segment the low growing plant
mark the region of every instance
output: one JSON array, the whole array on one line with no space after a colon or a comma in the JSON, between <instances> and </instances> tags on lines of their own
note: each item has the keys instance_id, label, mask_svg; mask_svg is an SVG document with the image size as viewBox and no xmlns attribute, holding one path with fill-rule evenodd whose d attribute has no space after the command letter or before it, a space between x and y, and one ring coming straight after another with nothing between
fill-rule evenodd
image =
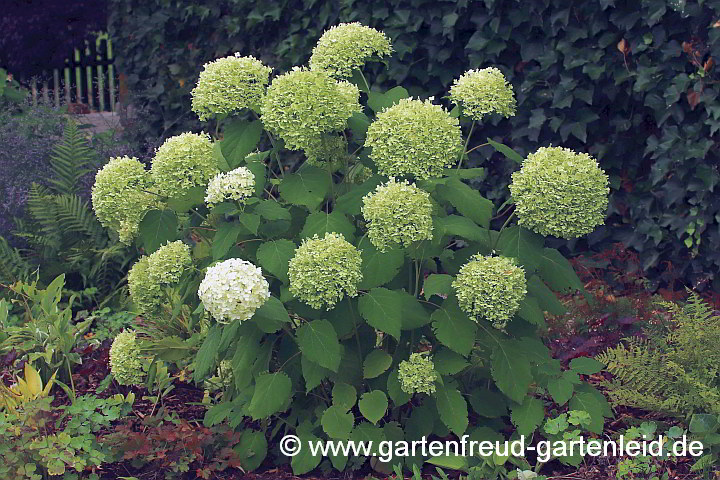
<instances>
[{"instance_id":1,"label":"low growing plant","mask_svg":"<svg viewBox=\"0 0 720 480\"><path fill-rule=\"evenodd\" d=\"M383 92L373 88L359 69L366 61L389 54L392 45L382 32L355 24L334 27L318 44L308 64L270 78L271 70L252 57L231 56L206 65L192 97L198 116L216 121L215 135L188 133L168 139L158 150L149 172L136 158L114 158L97 174L92 201L99 220L127 243L135 242L147 254L132 267L128 279L133 301L144 317L136 338L159 359L192 368L194 381L203 385L225 361L231 364L232 381L203 419L208 427L226 420L255 446L293 433L304 443L315 440L418 440L424 436L500 436L511 424L528 437L543 423L546 398L589 414L588 430L599 434L610 411L604 396L577 376L599 371L595 361L581 362L565 373L536 334L547 311L558 315L565 310L554 293L584 290L568 261L555 249L545 247L545 234L574 239L604 222L609 181L592 157L559 147L543 147L525 160L507 146L487 141L521 167L510 184L514 202L497 208L466 182L486 176L485 169L462 167L480 126L490 114L512 115L516 107L513 90L496 68L467 72L450 90L451 111L433 99L412 98L402 86ZM324 461L306 451L289 462L295 475L308 472ZM256 453L240 462L245 470L257 468L268 453L281 463L289 461L270 449L246 447ZM373 468L387 472L399 462L412 471L426 459L413 457L372 463ZM335 456L322 465L340 470L361 467L366 459Z\"/></svg>"}]
</instances>

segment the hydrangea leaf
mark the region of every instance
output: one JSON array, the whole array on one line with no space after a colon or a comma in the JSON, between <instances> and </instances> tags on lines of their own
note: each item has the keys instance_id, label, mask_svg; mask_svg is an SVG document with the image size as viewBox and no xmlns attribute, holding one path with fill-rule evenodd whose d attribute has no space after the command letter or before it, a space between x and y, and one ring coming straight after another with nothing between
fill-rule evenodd
<instances>
[{"instance_id":1,"label":"hydrangea leaf","mask_svg":"<svg viewBox=\"0 0 720 480\"><path fill-rule=\"evenodd\" d=\"M348 219L345 215L334 210L332 213L318 212L311 213L306 219L304 227L300 234L301 237L306 238L311 237L314 235L322 236L327 232L335 232L343 235L347 241L352 242L355 234L355 227Z\"/></svg>"},{"instance_id":2,"label":"hydrangea leaf","mask_svg":"<svg viewBox=\"0 0 720 480\"><path fill-rule=\"evenodd\" d=\"M452 350L464 356L468 355L471 351L475 342L477 328L477 324L468 318L466 314L459 308L454 297L443 303L442 308L435 310L431 315L433 330L438 341Z\"/></svg>"},{"instance_id":3,"label":"hydrangea leaf","mask_svg":"<svg viewBox=\"0 0 720 480\"><path fill-rule=\"evenodd\" d=\"M517 428L518 434L528 436L537 429L542 422L545 416L544 406L542 400L529 396L527 396L521 404L511 407L511 421Z\"/></svg>"},{"instance_id":4,"label":"hydrangea leaf","mask_svg":"<svg viewBox=\"0 0 720 480\"><path fill-rule=\"evenodd\" d=\"M388 407L388 400L386 394L380 390L373 390L362 395L358 403L359 410L362 415L373 424L376 424L379 420L383 418Z\"/></svg>"},{"instance_id":5,"label":"hydrangea leaf","mask_svg":"<svg viewBox=\"0 0 720 480\"><path fill-rule=\"evenodd\" d=\"M407 90L400 86L396 86L385 92L384 93L372 91L368 93L368 106L377 114L397 103L402 99L410 96Z\"/></svg>"},{"instance_id":6,"label":"hydrangea leaf","mask_svg":"<svg viewBox=\"0 0 720 480\"><path fill-rule=\"evenodd\" d=\"M318 437L306 432L304 432L298 435L300 443L302 447L298 454L292 457L291 463L290 461L293 474L297 476L305 474L316 468L322 460L322 456L319 452L313 455L311 449L307 447L311 443L315 444L322 441Z\"/></svg>"},{"instance_id":7,"label":"hydrangea leaf","mask_svg":"<svg viewBox=\"0 0 720 480\"><path fill-rule=\"evenodd\" d=\"M467 367L469 364L463 356L447 348L441 347L438 351L433 354L433 362L435 366L435 370L442 375L453 375L458 373Z\"/></svg>"},{"instance_id":8,"label":"hydrangea leaf","mask_svg":"<svg viewBox=\"0 0 720 480\"><path fill-rule=\"evenodd\" d=\"M171 210L150 210L145 215L139 225L139 234L146 254L150 254L156 250L162 245L177 238L178 233L177 229L178 225L176 214Z\"/></svg>"},{"instance_id":9,"label":"hydrangea leaf","mask_svg":"<svg viewBox=\"0 0 720 480\"><path fill-rule=\"evenodd\" d=\"M236 222L224 222L218 225L212 245L212 249L213 259L216 260L223 258L232 247L236 244L238 236L245 230L242 225Z\"/></svg>"},{"instance_id":10,"label":"hydrangea leaf","mask_svg":"<svg viewBox=\"0 0 720 480\"><path fill-rule=\"evenodd\" d=\"M518 403L522 403L533 380L529 360L511 342L501 338L493 337L495 344L491 357L492 361L491 374L498 388L511 399Z\"/></svg>"},{"instance_id":11,"label":"hydrangea leaf","mask_svg":"<svg viewBox=\"0 0 720 480\"><path fill-rule=\"evenodd\" d=\"M301 367L306 388L306 394L321 384L322 380L328 376L331 372L331 370L325 368L310 360L304 355L301 358Z\"/></svg>"},{"instance_id":12,"label":"hydrangea leaf","mask_svg":"<svg viewBox=\"0 0 720 480\"><path fill-rule=\"evenodd\" d=\"M269 199L260 201L255 207L254 213L259 215L263 218L270 221L277 220L291 220L291 215L289 210L281 206L277 201Z\"/></svg>"},{"instance_id":13,"label":"hydrangea leaf","mask_svg":"<svg viewBox=\"0 0 720 480\"><path fill-rule=\"evenodd\" d=\"M332 401L333 405L342 407L346 409L346 411L352 408L355 404L357 400L357 392L354 386L342 382L338 382L333 386L332 393Z\"/></svg>"},{"instance_id":14,"label":"hydrangea leaf","mask_svg":"<svg viewBox=\"0 0 720 480\"><path fill-rule=\"evenodd\" d=\"M536 274L528 280L527 285L528 295L530 295L536 299L541 309L555 315L564 315L567 311L566 307L558 300L556 296L540 278Z\"/></svg>"},{"instance_id":15,"label":"hydrangea leaf","mask_svg":"<svg viewBox=\"0 0 720 480\"><path fill-rule=\"evenodd\" d=\"M331 323L323 319L318 320L314 320L301 326L296 332L297 341L302 354L312 361L336 373L341 361L341 346L338 340L337 335Z\"/></svg>"},{"instance_id":16,"label":"hydrangea leaf","mask_svg":"<svg viewBox=\"0 0 720 480\"><path fill-rule=\"evenodd\" d=\"M564 378L561 377L549 380L547 388L554 401L561 406L568 402L572 396L574 391L574 384Z\"/></svg>"},{"instance_id":17,"label":"hydrangea leaf","mask_svg":"<svg viewBox=\"0 0 720 480\"><path fill-rule=\"evenodd\" d=\"M488 234L488 230L482 228L468 218L456 215L450 215L446 217L438 217L434 218L434 233L433 240L439 243L444 236L457 236L472 241L484 243L488 242L489 238Z\"/></svg>"},{"instance_id":18,"label":"hydrangea leaf","mask_svg":"<svg viewBox=\"0 0 720 480\"><path fill-rule=\"evenodd\" d=\"M223 132L223 140L220 142L223 156L228 163L231 169L235 168L241 164L248 154L255 150L261 138L264 128L262 123L258 120L250 121L239 119L231 122L226 125Z\"/></svg>"},{"instance_id":19,"label":"hydrangea leaf","mask_svg":"<svg viewBox=\"0 0 720 480\"><path fill-rule=\"evenodd\" d=\"M399 374L397 369L393 369L389 374L387 380L387 391L390 398L395 406L405 405L410 399L411 395L403 391L398 376Z\"/></svg>"},{"instance_id":20,"label":"hydrangea leaf","mask_svg":"<svg viewBox=\"0 0 720 480\"><path fill-rule=\"evenodd\" d=\"M374 349L366 356L363 365L363 374L365 379L375 378L382 374L389 368L392 363L392 357L387 352L378 349Z\"/></svg>"},{"instance_id":21,"label":"hydrangea leaf","mask_svg":"<svg viewBox=\"0 0 720 480\"><path fill-rule=\"evenodd\" d=\"M336 199L335 204L335 211L336 211L350 215L360 215L363 202L363 198L369 193L375 190L377 186L383 182L383 178L378 175L374 175L361 184L354 186L348 191Z\"/></svg>"},{"instance_id":22,"label":"hydrangea leaf","mask_svg":"<svg viewBox=\"0 0 720 480\"><path fill-rule=\"evenodd\" d=\"M371 326L392 336L399 341L402 326L403 306L403 300L401 295L394 291L383 288L373 288L359 299L358 306L360 314L367 322Z\"/></svg>"},{"instance_id":23,"label":"hydrangea leaf","mask_svg":"<svg viewBox=\"0 0 720 480\"><path fill-rule=\"evenodd\" d=\"M512 160L519 164L523 163L524 159L522 156L509 147L501 143L495 141L487 137L487 142L496 150L506 156L507 158Z\"/></svg>"},{"instance_id":24,"label":"hydrangea leaf","mask_svg":"<svg viewBox=\"0 0 720 480\"><path fill-rule=\"evenodd\" d=\"M584 287L572 266L569 262L558 250L551 248L545 248L539 260L539 274L546 283L556 292L563 292L584 291Z\"/></svg>"},{"instance_id":25,"label":"hydrangea leaf","mask_svg":"<svg viewBox=\"0 0 720 480\"><path fill-rule=\"evenodd\" d=\"M542 328L546 326L545 317L543 312L540 308L538 302L534 297L527 296L522 300L520 302L520 307L517 313L519 317L534 325L536 325Z\"/></svg>"},{"instance_id":26,"label":"hydrangea leaf","mask_svg":"<svg viewBox=\"0 0 720 480\"><path fill-rule=\"evenodd\" d=\"M297 247L292 241L285 239L281 239L264 243L259 247L256 254L259 265L264 269L279 279L286 284L289 282L288 269L289 262L293 257Z\"/></svg>"},{"instance_id":27,"label":"hydrangea leaf","mask_svg":"<svg viewBox=\"0 0 720 480\"><path fill-rule=\"evenodd\" d=\"M451 286L453 279L452 275L442 274L430 274L425 280L423 287L423 295L427 301L432 295L447 296L452 292Z\"/></svg>"},{"instance_id":28,"label":"hydrangea leaf","mask_svg":"<svg viewBox=\"0 0 720 480\"><path fill-rule=\"evenodd\" d=\"M341 406L332 405L323 414L321 420L321 424L325 433L331 438L344 440L349 438L349 437L354 425L354 418L353 414L348 412Z\"/></svg>"},{"instance_id":29,"label":"hydrangea leaf","mask_svg":"<svg viewBox=\"0 0 720 480\"><path fill-rule=\"evenodd\" d=\"M474 390L473 390L469 398L470 404L475 412L483 417L492 418L498 418L506 415L508 410L506 397L498 392L484 388L479 388Z\"/></svg>"},{"instance_id":30,"label":"hydrangea leaf","mask_svg":"<svg viewBox=\"0 0 720 480\"><path fill-rule=\"evenodd\" d=\"M261 465L267 455L268 445L264 432L260 431L245 430L240 438L240 442L233 448L234 452L238 455L243 470L247 472L255 470Z\"/></svg>"},{"instance_id":31,"label":"hydrangea leaf","mask_svg":"<svg viewBox=\"0 0 720 480\"><path fill-rule=\"evenodd\" d=\"M492 202L484 197L476 190L472 188L457 178L451 178L446 182L436 187L435 191L437 196L453 205L459 213L470 219L479 225L484 228L489 228L490 221L494 207Z\"/></svg>"},{"instance_id":32,"label":"hydrangea leaf","mask_svg":"<svg viewBox=\"0 0 720 480\"><path fill-rule=\"evenodd\" d=\"M431 322L432 318L428 312L418 300L417 298L404 291L396 291L401 298L403 307L402 330L412 330L423 327Z\"/></svg>"},{"instance_id":33,"label":"hydrangea leaf","mask_svg":"<svg viewBox=\"0 0 720 480\"><path fill-rule=\"evenodd\" d=\"M405 256L402 249L395 249L381 252L374 247L367 239L363 239L358 248L361 249L362 267L363 278L359 286L360 289L368 289L384 285L392 280L397 274L402 266L405 262Z\"/></svg>"},{"instance_id":34,"label":"hydrangea leaf","mask_svg":"<svg viewBox=\"0 0 720 480\"><path fill-rule=\"evenodd\" d=\"M437 401L437 410L441 420L452 432L459 436L464 434L469 424L467 404L463 396L456 388L445 385L438 385L435 396Z\"/></svg>"},{"instance_id":35,"label":"hydrangea leaf","mask_svg":"<svg viewBox=\"0 0 720 480\"><path fill-rule=\"evenodd\" d=\"M278 188L283 199L290 203L296 205L305 206L314 211L324 200L330 190L330 177L328 172L319 168L310 166L306 166L298 172L285 176L280 183Z\"/></svg>"},{"instance_id":36,"label":"hydrangea leaf","mask_svg":"<svg viewBox=\"0 0 720 480\"><path fill-rule=\"evenodd\" d=\"M499 251L505 256L515 258L519 264L523 266L527 272L534 272L538 267L543 251L544 238L540 235L522 227L515 225L502 231L497 244Z\"/></svg>"},{"instance_id":37,"label":"hydrangea leaf","mask_svg":"<svg viewBox=\"0 0 720 480\"><path fill-rule=\"evenodd\" d=\"M255 389L252 398L248 407L248 412L254 420L264 419L275 413L279 412L290 398L292 389L292 383L289 377L283 372L278 372L270 373L266 372L257 376L255 382Z\"/></svg>"},{"instance_id":38,"label":"hydrangea leaf","mask_svg":"<svg viewBox=\"0 0 720 480\"><path fill-rule=\"evenodd\" d=\"M283 324L291 322L289 315L283 304L278 298L271 295L263 305L258 308L252 318L252 320L260 330L266 333L275 333L283 327Z\"/></svg>"},{"instance_id":39,"label":"hydrangea leaf","mask_svg":"<svg viewBox=\"0 0 720 480\"><path fill-rule=\"evenodd\" d=\"M217 350L221 341L223 328L219 325L214 325L209 331L202 345L198 351L195 358L195 368L193 373L193 377L196 382L203 380L207 374L211 371L213 366L215 365Z\"/></svg>"},{"instance_id":40,"label":"hydrangea leaf","mask_svg":"<svg viewBox=\"0 0 720 480\"><path fill-rule=\"evenodd\" d=\"M603 363L593 358L587 357L580 357L572 359L569 366L571 370L579 374L590 375L597 373L603 370L605 366Z\"/></svg>"}]
</instances>

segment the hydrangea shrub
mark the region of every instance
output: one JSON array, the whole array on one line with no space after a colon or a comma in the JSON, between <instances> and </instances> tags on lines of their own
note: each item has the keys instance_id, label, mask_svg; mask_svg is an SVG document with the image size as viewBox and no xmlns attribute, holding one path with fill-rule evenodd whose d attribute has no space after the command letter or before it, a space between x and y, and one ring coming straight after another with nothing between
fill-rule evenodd
<instances>
[{"instance_id":1,"label":"hydrangea shrub","mask_svg":"<svg viewBox=\"0 0 720 480\"><path fill-rule=\"evenodd\" d=\"M590 430L599 433L610 410L602 394L554 361L536 332L545 327L544 312L563 313L555 292L583 292L583 287L563 254L545 246L544 234L574 239L602 223L607 202L607 178L588 155L548 146L523 159L507 146L490 143L521 166L511 185L514 204L497 208L470 185L485 178L484 168L465 168L464 159L480 142L482 123L490 115L510 116L516 111L515 95L498 67L470 71L450 86L446 99L413 98L400 86L381 92L362 74L363 63L388 56L393 46L382 33L356 24L343 24L328 31L313 52L309 66L276 73L264 86L266 70L254 61L227 60L207 65L194 92L199 118L215 118L217 136L189 133L166 141L147 172L127 162L134 177L98 175L97 190L113 193L95 206L107 226L142 246L147 254L131 268L129 282L132 299L153 329L138 327L138 341L157 358L191 371L199 386L229 367L231 379L206 413L205 425L228 421L232 427L252 429L270 443L290 433L304 441L330 439L418 440L423 436L481 436L513 427L528 436L542 423L545 401L589 412ZM298 456L290 462L295 475L306 473L322 464L340 470L360 468L367 458ZM427 459L414 457L392 459L410 470ZM392 465L372 461L372 467L386 473ZM252 471L263 461L257 457L243 466Z\"/></svg>"}]
</instances>

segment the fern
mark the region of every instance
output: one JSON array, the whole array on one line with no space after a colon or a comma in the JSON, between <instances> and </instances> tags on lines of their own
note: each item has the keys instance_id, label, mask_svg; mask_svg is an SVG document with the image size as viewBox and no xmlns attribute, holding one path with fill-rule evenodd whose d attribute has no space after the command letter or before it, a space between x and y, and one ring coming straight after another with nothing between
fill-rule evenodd
<instances>
[{"instance_id":1,"label":"fern","mask_svg":"<svg viewBox=\"0 0 720 480\"><path fill-rule=\"evenodd\" d=\"M62 142L55 146L50 161L53 173L53 177L50 181L54 187L54 192L58 194L71 195L76 193L76 187L81 178L90 171L87 167L92 163L95 157L95 153L87 144L87 140L81 133L74 121L69 120L64 130Z\"/></svg>"},{"instance_id":2,"label":"fern","mask_svg":"<svg viewBox=\"0 0 720 480\"><path fill-rule=\"evenodd\" d=\"M7 283L13 283L20 280L27 280L32 270L32 266L23 256L20 250L9 245L5 238L0 236L0 282Z\"/></svg>"}]
</instances>

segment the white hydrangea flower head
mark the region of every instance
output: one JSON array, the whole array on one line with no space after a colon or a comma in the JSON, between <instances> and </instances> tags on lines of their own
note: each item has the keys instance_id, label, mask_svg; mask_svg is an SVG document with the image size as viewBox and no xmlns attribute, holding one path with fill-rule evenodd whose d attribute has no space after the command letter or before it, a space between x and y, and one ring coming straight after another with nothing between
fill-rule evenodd
<instances>
[{"instance_id":1,"label":"white hydrangea flower head","mask_svg":"<svg viewBox=\"0 0 720 480\"><path fill-rule=\"evenodd\" d=\"M196 86L192 91L192 110L197 114L199 119L203 121L214 115L227 115L245 109L259 110L272 69L266 66L262 62L251 56L240 57L236 54L207 63L200 75Z\"/></svg>"},{"instance_id":2,"label":"white hydrangea flower head","mask_svg":"<svg viewBox=\"0 0 720 480\"><path fill-rule=\"evenodd\" d=\"M412 353L408 360L402 360L398 366L398 377L403 391L410 395L417 393L425 393L429 395L435 393L436 389L435 381L438 379L438 375L434 368L431 356L425 353Z\"/></svg>"},{"instance_id":3,"label":"white hydrangea flower head","mask_svg":"<svg viewBox=\"0 0 720 480\"><path fill-rule=\"evenodd\" d=\"M112 375L120 385L138 385L143 383L145 375L143 368L145 361L136 338L136 333L131 330L125 330L116 336L110 349L109 356L109 361Z\"/></svg>"},{"instance_id":4,"label":"white hydrangea flower head","mask_svg":"<svg viewBox=\"0 0 720 480\"><path fill-rule=\"evenodd\" d=\"M520 308L520 303L525 297L527 293L527 284L523 268L517 266L512 258L475 255L462 267L452 285L456 293L460 308L476 321L483 318L491 322L495 328L503 330L509 321Z\"/></svg>"},{"instance_id":5,"label":"white hydrangea flower head","mask_svg":"<svg viewBox=\"0 0 720 480\"><path fill-rule=\"evenodd\" d=\"M205 187L208 183L219 171L213 156L213 146L209 136L205 134L196 134L187 132L167 139L157 150L151 168L151 173L157 194L167 197L178 197L188 193L192 188L200 186Z\"/></svg>"},{"instance_id":6,"label":"white hydrangea flower head","mask_svg":"<svg viewBox=\"0 0 720 480\"><path fill-rule=\"evenodd\" d=\"M412 176L418 179L424 179L442 176L444 168L456 163L464 145L459 120L450 116L446 110L428 100L424 101L407 98L379 113L376 120L368 127L365 145L372 148L370 156L378 168L379 173L388 176Z\"/></svg>"},{"instance_id":7,"label":"white hydrangea flower head","mask_svg":"<svg viewBox=\"0 0 720 480\"><path fill-rule=\"evenodd\" d=\"M319 238L317 234L310 238L304 239L300 247L296 249L294 257L289 261L290 292L296 297L316 309L326 308L328 311L347 295L351 297L357 296L358 292L357 287L362 279L361 265L362 261L360 253L355 246L346 241L342 234L332 233L326 233L323 238Z\"/></svg>"},{"instance_id":8,"label":"white hydrangea flower head","mask_svg":"<svg viewBox=\"0 0 720 480\"><path fill-rule=\"evenodd\" d=\"M206 191L205 201L210 208L229 199L244 205L246 199L250 197L254 194L255 184L254 174L246 167L242 166L226 173L220 173L211 179Z\"/></svg>"},{"instance_id":9,"label":"white hydrangea flower head","mask_svg":"<svg viewBox=\"0 0 720 480\"><path fill-rule=\"evenodd\" d=\"M391 43L384 33L354 21L353 23L342 23L325 31L314 48L309 63L311 69L325 71L335 78L348 78L352 76L353 70L361 68L371 57L376 56L380 58L391 55L392 51Z\"/></svg>"},{"instance_id":10,"label":"white hydrangea flower head","mask_svg":"<svg viewBox=\"0 0 720 480\"><path fill-rule=\"evenodd\" d=\"M268 88L262 107L262 120L267 129L284 140L287 148L294 150L303 149L322 134L343 131L346 126L347 121L354 113L363 111L359 101L359 91L356 86L345 81L336 81L323 71L312 71L296 67L291 71L275 78Z\"/></svg>"},{"instance_id":11,"label":"white hydrangea flower head","mask_svg":"<svg viewBox=\"0 0 720 480\"><path fill-rule=\"evenodd\" d=\"M102 225L118 233L120 241L129 245L137 234L139 224L147 211L160 205L158 197L150 193L152 181L149 173L137 159L125 156L112 158L102 169L97 172L91 194L93 208L98 219Z\"/></svg>"},{"instance_id":12,"label":"white hydrangea flower head","mask_svg":"<svg viewBox=\"0 0 720 480\"><path fill-rule=\"evenodd\" d=\"M543 235L552 235L560 238L571 239L585 235L604 223L608 206L609 184L608 177L591 156L585 153L577 153L569 149L560 147L542 147L526 158L521 169L512 175L512 182L509 187L516 206L515 212L521 225Z\"/></svg>"},{"instance_id":13,"label":"white hydrangea flower head","mask_svg":"<svg viewBox=\"0 0 720 480\"><path fill-rule=\"evenodd\" d=\"M455 81L450 90L449 97L453 102L462 106L464 114L476 120L482 120L483 116L493 112L508 117L515 115L516 109L516 102L512 86L500 70L494 67L468 71Z\"/></svg>"},{"instance_id":14,"label":"white hydrangea flower head","mask_svg":"<svg viewBox=\"0 0 720 480\"><path fill-rule=\"evenodd\" d=\"M189 246L181 241L175 241L162 246L149 256L143 256L131 268L128 275L128 284L132 301L145 316L152 317L160 313L164 298L163 291L165 287L177 284L182 276L192 265L192 260Z\"/></svg>"},{"instance_id":15,"label":"white hydrangea flower head","mask_svg":"<svg viewBox=\"0 0 720 480\"><path fill-rule=\"evenodd\" d=\"M228 324L236 320L243 321L250 319L258 308L262 306L270 296L269 285L260 268L250 262L240 259L235 258L226 260L208 268L204 278L199 286L198 295L204 306L205 310L209 312L218 323Z\"/></svg>"},{"instance_id":16,"label":"white hydrangea flower head","mask_svg":"<svg viewBox=\"0 0 720 480\"><path fill-rule=\"evenodd\" d=\"M372 244L382 252L397 246L409 246L412 242L432 239L432 219L431 215L432 207L429 194L407 181L397 182L393 176L390 181L377 187L375 191L368 194L363 198L362 214L368 223L368 236Z\"/></svg>"},{"instance_id":17,"label":"white hydrangea flower head","mask_svg":"<svg viewBox=\"0 0 720 480\"><path fill-rule=\"evenodd\" d=\"M331 134L329 135L322 135L314 139L309 140L307 144L303 149L309 164L321 167L334 164L340 164L344 158L348 156L347 149L347 140L342 136Z\"/></svg>"}]
</instances>

